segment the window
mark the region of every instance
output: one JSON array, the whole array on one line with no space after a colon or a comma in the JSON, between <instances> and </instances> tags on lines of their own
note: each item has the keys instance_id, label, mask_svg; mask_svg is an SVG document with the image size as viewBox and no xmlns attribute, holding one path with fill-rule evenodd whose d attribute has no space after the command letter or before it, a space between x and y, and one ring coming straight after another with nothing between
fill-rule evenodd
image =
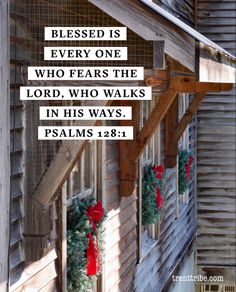
<instances>
[{"instance_id":1,"label":"window","mask_svg":"<svg viewBox=\"0 0 236 292\"><path fill-rule=\"evenodd\" d=\"M178 199L177 200L177 218L180 214L188 204L189 200L189 189L188 189L184 192L185 193L180 195L178 189L178 179L179 181L178 174L178 167L179 167L178 163L178 159L177 157L176 174L176 186ZM189 105L189 95L187 94L179 94L178 99L178 103L179 107L178 110L178 120L180 121ZM179 149L189 151L189 125L188 125L179 141L178 146Z\"/></svg>"},{"instance_id":2,"label":"window","mask_svg":"<svg viewBox=\"0 0 236 292\"><path fill-rule=\"evenodd\" d=\"M78 197L82 199L91 196L95 196L96 200L102 201L103 205L105 205L103 199L103 187L102 178L104 175L102 166L103 158L103 150L105 145L103 141L90 141L86 146L81 155L80 158L69 175L69 176L62 188L62 253L62 278L63 291L67 291L67 247L67 238L66 240L67 232L67 213L70 209L73 199L78 198ZM102 291L102 276L100 276L95 284L93 291L95 292Z\"/></svg>"},{"instance_id":3,"label":"window","mask_svg":"<svg viewBox=\"0 0 236 292\"><path fill-rule=\"evenodd\" d=\"M140 217L142 217L142 180L144 172L144 167L152 164L161 165L161 145L160 141L161 131L161 126L159 126L153 136L150 140L143 153L140 158L139 165L140 165L139 170L139 189L140 213ZM140 254L142 258L146 254L145 249L150 247L152 243L155 243L150 239L158 239L160 232L160 219L157 220L156 224L150 224L146 226L142 226L142 218L140 221L140 241L141 243ZM142 127L156 103L155 98L150 101L141 101L141 126Z\"/></svg>"},{"instance_id":4,"label":"window","mask_svg":"<svg viewBox=\"0 0 236 292\"><path fill-rule=\"evenodd\" d=\"M97 155L96 142L89 142L85 148L79 160L71 172L67 181L67 196L66 200L68 208L71 204L73 199L77 197L84 198L88 196L93 195L97 198L96 179L96 169Z\"/></svg>"}]
</instances>

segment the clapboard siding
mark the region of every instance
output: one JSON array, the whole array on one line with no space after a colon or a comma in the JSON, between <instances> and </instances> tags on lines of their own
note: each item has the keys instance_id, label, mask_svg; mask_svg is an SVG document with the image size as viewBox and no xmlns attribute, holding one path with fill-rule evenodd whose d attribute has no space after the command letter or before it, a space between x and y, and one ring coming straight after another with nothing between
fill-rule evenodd
<instances>
[{"instance_id":1,"label":"clapboard siding","mask_svg":"<svg viewBox=\"0 0 236 292\"><path fill-rule=\"evenodd\" d=\"M175 265L177 259L183 251L183 249L186 243L191 240L195 231L194 216L194 204L193 192L191 192L190 201L188 205L184 210L180 217L175 221L175 204L171 203L168 204L168 201L174 201L172 199L175 195L173 191L165 198L165 208L171 209L168 220L163 218L161 229L163 229L160 238L160 240L150 253L138 266L136 271L135 286L135 291L162 291L162 289L168 280ZM173 176L169 178L173 181ZM165 228L165 224L169 225Z\"/></svg>"},{"instance_id":2,"label":"clapboard siding","mask_svg":"<svg viewBox=\"0 0 236 292\"><path fill-rule=\"evenodd\" d=\"M9 265L10 283L10 291L25 291L29 289L35 289L38 291L45 288L49 285L55 289L55 278L57 277L56 266L56 257L55 246L54 242L56 238L55 234L51 233L51 244L55 248L51 248L51 254L49 253L39 261L35 263L26 264L24 260L24 238L23 234L24 226L25 207L26 185L28 184L25 177L26 167L30 173L32 165L28 164L26 166L25 153L26 145L30 143L32 139L26 139L25 130L26 132L26 120L27 109L24 102L20 101L19 90L19 86L24 84L21 72L24 64L28 63L29 57L29 52L24 51L21 45L17 41L18 38L30 38L29 31L26 26L24 7L23 1L11 1L10 10L10 56L11 60L10 67L10 135L11 145L10 149L11 155L11 208L10 212L11 216L10 243L10 261ZM53 227L56 224L55 207L53 211L54 216L53 221ZM33 179L32 175L28 180Z\"/></svg>"},{"instance_id":3,"label":"clapboard siding","mask_svg":"<svg viewBox=\"0 0 236 292\"><path fill-rule=\"evenodd\" d=\"M173 169L167 169L167 189L163 204L163 212L161 216L160 236L159 240L155 240L149 239L149 244L151 247L148 252L144 254L140 262L137 266L135 274L135 291L139 292L148 291L165 291L164 288L167 284L172 272L176 267L179 260L184 254L188 245L193 239L196 231L195 208L195 183L193 178L190 185L189 202L181 210L177 219L176 214L177 214L176 193L176 171L174 167ZM189 147L195 154L195 145L196 137L195 120L194 118L189 127ZM165 144L163 139L161 144L163 149ZM162 129L164 132L164 128L162 125Z\"/></svg>"},{"instance_id":4,"label":"clapboard siding","mask_svg":"<svg viewBox=\"0 0 236 292\"><path fill-rule=\"evenodd\" d=\"M49 252L38 262L30 264L23 262L23 253L24 243L22 239L22 227L19 223L22 217L21 210L27 216L28 205L25 194L31 194L42 177L55 154L58 143L44 141L40 143L37 138L37 126L42 123L38 119L38 106L45 103L24 102L24 107L19 99L19 87L22 81L22 64L37 65L46 64L43 60L43 46L49 43L44 41L44 26L109 26L123 26L103 12L84 0L77 2L73 0L66 3L56 0L51 3L47 1L29 0L22 0L11 2L11 30L12 34L11 41L14 46L11 53L12 63L11 69L12 75L11 98L14 102L14 109L18 111L14 118L18 126L12 125L14 129L14 139L11 133L11 139L17 152L16 158L21 164L14 166L15 180L11 185L14 186L15 214L12 230L12 244L14 244L13 262L24 264L23 271L13 267L15 273L19 276L10 291L22 291L33 288L37 291L56 291L57 274L56 265L57 258L56 249L57 232L55 226L57 218L54 216L54 230L51 240L52 256ZM137 225L137 213L136 194L129 198L121 198L119 190L119 147L118 142L106 142L106 173L105 182L106 208L109 215L105 225L105 287L105 291L133 291L133 280L137 257L138 234L136 229ZM91 66L96 65L132 65L145 66L145 68L152 68L153 52L153 43L144 40L128 29L128 41L122 43L128 46L129 52L129 58L127 62L83 62L79 65ZM17 171L25 172L25 184L20 180ZM93 42L93 45L98 45L98 42ZM86 17L80 17L82 13ZM89 43L80 42L84 45ZM15 256L18 255L19 261Z\"/></svg>"},{"instance_id":5,"label":"clapboard siding","mask_svg":"<svg viewBox=\"0 0 236 292\"><path fill-rule=\"evenodd\" d=\"M235 130L235 88L229 92L216 93L207 95L204 100L198 111L198 142L197 153L198 159L197 163L198 167L197 186L198 184L197 211L198 232L197 235L197 264L199 273L207 273L209 266L223 266L227 269L218 269L218 275L223 274L226 282L231 279L232 266L235 266L235 228L236 224L235 219ZM197 26L198 30L208 37L233 54L235 54L235 1L203 1L199 0L197 7Z\"/></svg>"},{"instance_id":6,"label":"clapboard siding","mask_svg":"<svg viewBox=\"0 0 236 292\"><path fill-rule=\"evenodd\" d=\"M173 0L154 0L153 2L161 6L161 7L188 24L192 26L194 26L195 20L195 1L193 0L177 0L179 1Z\"/></svg>"},{"instance_id":7,"label":"clapboard siding","mask_svg":"<svg viewBox=\"0 0 236 292\"><path fill-rule=\"evenodd\" d=\"M137 260L137 233L136 229L137 223L137 209L136 194L128 198L121 198L119 191L119 150L118 143L110 141L106 143L106 170L105 185L106 207L108 215L105 226L105 276L105 291L133 291L131 290L133 279L133 275Z\"/></svg>"},{"instance_id":8,"label":"clapboard siding","mask_svg":"<svg viewBox=\"0 0 236 292\"><path fill-rule=\"evenodd\" d=\"M235 19L236 15L235 8L235 1L204 1L200 0L197 4L197 29L209 38L217 43L225 49L231 53L235 55Z\"/></svg>"},{"instance_id":9,"label":"clapboard siding","mask_svg":"<svg viewBox=\"0 0 236 292\"><path fill-rule=\"evenodd\" d=\"M12 285L19 280L23 267L23 253L22 244L23 240L22 231L23 209L23 186L24 178L23 171L24 173L23 160L23 126L24 108L22 103L19 99L19 88L14 84L20 84L21 81L18 73L20 69L20 58L17 63L13 61L17 59L17 48L15 45L14 41L11 41L10 53L11 57L10 72L10 82L11 86L10 95L10 125L11 133L10 131L11 145L10 149L11 155L11 208L10 212L11 216L11 225L10 248L10 284ZM11 18L10 23L11 28L10 35L12 40L19 31L17 22ZM13 8L11 4L11 12Z\"/></svg>"}]
</instances>

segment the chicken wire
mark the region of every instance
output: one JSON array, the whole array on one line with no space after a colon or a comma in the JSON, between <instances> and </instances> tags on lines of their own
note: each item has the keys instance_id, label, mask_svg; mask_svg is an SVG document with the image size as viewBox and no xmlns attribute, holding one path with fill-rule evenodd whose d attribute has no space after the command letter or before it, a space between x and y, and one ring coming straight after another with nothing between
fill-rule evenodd
<instances>
[{"instance_id":1,"label":"chicken wire","mask_svg":"<svg viewBox=\"0 0 236 292\"><path fill-rule=\"evenodd\" d=\"M153 42L146 41L130 30L127 30L127 41L44 41L44 27L51 26L74 26L78 27L97 26L124 26L96 7L85 0L70 0L66 1L58 0L24 0L25 24L26 36L21 43L24 49L25 59L30 66L142 66L146 69L153 69ZM52 161L60 150L61 141L39 141L37 130L38 126L55 126L66 125L72 122L52 121L45 121L39 120L39 106L74 105L80 105L82 102L48 101L25 101L26 122L25 127L26 151L26 162L29 176L27 180L28 192L33 192L44 175ZM128 61L44 61L44 46L128 46ZM44 81L28 81L26 73L24 69L22 78L26 85L43 85L47 86L54 85L67 86L71 84L80 86L80 82L67 82L60 81L56 82ZM93 86L92 80L88 85Z\"/></svg>"}]
</instances>

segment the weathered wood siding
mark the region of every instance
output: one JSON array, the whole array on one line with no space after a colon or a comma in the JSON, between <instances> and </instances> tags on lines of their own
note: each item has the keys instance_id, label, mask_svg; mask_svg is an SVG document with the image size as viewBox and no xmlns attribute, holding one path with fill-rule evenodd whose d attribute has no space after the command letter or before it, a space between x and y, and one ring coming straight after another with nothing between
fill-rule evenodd
<instances>
[{"instance_id":1,"label":"weathered wood siding","mask_svg":"<svg viewBox=\"0 0 236 292\"><path fill-rule=\"evenodd\" d=\"M138 236L136 228L137 226L137 197L135 193L130 198L121 198L119 191L119 147L117 142L108 142L106 146L106 172L105 185L106 207L108 215L108 218L105 225L105 272L104 276L105 280L105 292L116 291L126 291L128 292L133 290L133 281L134 273L137 261L137 240Z\"/></svg>"},{"instance_id":2,"label":"weathered wood siding","mask_svg":"<svg viewBox=\"0 0 236 292\"><path fill-rule=\"evenodd\" d=\"M18 178L20 191L19 195L20 199L14 207L20 214L16 221L19 226L19 231L12 229L12 236L17 238L15 245L20 251L16 254L12 253L12 258L18 263L11 271L12 284L11 291L22 291L33 288L37 291L52 291L56 290L57 273L54 262L60 261L55 247L57 236L55 228L51 238L51 246L43 258L35 263L28 263L24 262L22 250L24 243L22 239L22 213L28 216L26 211L27 204L26 195L31 193L52 160L55 153L55 147L51 147L50 143L38 143L37 138L38 110L39 103L30 102L22 104L19 100L19 84L15 92L15 98L19 102L17 120L21 126L17 138L19 149L18 161L20 166L21 174ZM16 54L14 64L18 65L12 69L12 77L17 76L17 83L13 78L12 85L22 83L20 71L22 64L33 65L45 64L43 60L43 46L49 43L43 41L44 33L44 26L93 26L104 25L117 26L122 25L85 0L79 2L72 0L65 3L58 0L52 1L23 0L19 1L13 0L12 13L12 51ZM120 198L119 189L119 148L117 142L108 142L106 150L106 181L105 188L108 216L105 233L106 244L105 249L105 291L132 291L134 273L137 260L137 210L135 193L131 198ZM145 68L152 68L153 51L152 53L153 43L145 41L129 30L128 35L129 58L127 62L111 63L106 62L102 63L97 61L97 65L130 65L145 66ZM57 221L55 209L53 215L54 228ZM96 62L92 62L88 65L96 65ZM23 9L27 7L27 13ZM86 17L80 17L82 13ZM93 45L99 44L93 41ZM24 182L22 174L24 170ZM57 291L61 291L60 285ZM27 5L22 5L26 1ZM27 151L23 154L23 149Z\"/></svg>"},{"instance_id":3,"label":"weathered wood siding","mask_svg":"<svg viewBox=\"0 0 236 292\"><path fill-rule=\"evenodd\" d=\"M198 180L197 203L198 221L197 254L197 265L200 273L223 275L226 282L232 280L231 276L234 272L235 262L235 228L236 228L235 215L235 111L236 102L235 89L229 92L225 92L214 94L208 94L204 100L198 112ZM235 54L235 1L205 1L199 0L197 8L197 22L198 30L208 37L233 54Z\"/></svg>"},{"instance_id":4,"label":"weathered wood siding","mask_svg":"<svg viewBox=\"0 0 236 292\"><path fill-rule=\"evenodd\" d=\"M151 247L137 266L135 274L135 291L139 292L148 291L167 291L165 288L169 280L171 275L177 266L180 259L183 256L194 237L196 230L195 192L195 181L193 178L190 186L189 197L189 203L180 212L178 217L175 215L178 214L176 201L177 197L176 192L176 169L168 169L167 174L168 178L167 183L167 191L164 203L163 216L161 220L160 235L159 240L150 240L149 245ZM195 2L191 0L187 1L181 1L155 0L154 2L171 13L190 25L194 27L195 21ZM196 122L194 118L189 127L189 148L195 152L196 148ZM166 144L164 138L161 143L162 157L164 157L165 150L163 146ZM165 130L162 126L162 137L165 137Z\"/></svg>"},{"instance_id":5,"label":"weathered wood siding","mask_svg":"<svg viewBox=\"0 0 236 292\"><path fill-rule=\"evenodd\" d=\"M52 216L53 228L50 239L51 243L49 250L41 260L34 263L26 263L24 259L24 225L26 190L27 183L25 175L26 170L30 173L32 165L26 163L25 145L31 143L31 139L25 135L27 110L24 103L19 99L19 87L24 83L21 73L22 67L29 62L29 53L24 46L24 42L19 40L30 38L29 30L27 30L24 7L24 0L20 1L11 0L10 13L11 17L10 22L10 56L11 60L10 69L10 111L11 115L10 124L11 129L10 133L11 143L11 224L10 251L10 291L25 291L28 289L34 289L38 290L43 289L49 285L55 290L55 278L57 277L56 266L57 255L55 249L55 238L56 240L55 226L57 218L55 207L51 211ZM32 176L27 177L29 181L36 178Z\"/></svg>"},{"instance_id":6,"label":"weathered wood siding","mask_svg":"<svg viewBox=\"0 0 236 292\"><path fill-rule=\"evenodd\" d=\"M180 210L178 218L176 217L177 211L177 206L176 201L177 197L176 192L176 168L167 169L167 190L163 205L163 213L161 217L160 237L159 240L151 240L149 245L151 246L148 252L143 257L137 266L135 276L135 291L139 292L148 291L165 291L163 289L167 283L172 273L178 264L179 260L184 254L194 237L196 231L195 208L195 187L194 178L192 179L190 188L189 203L185 207ZM194 151L195 143L195 124L194 120L191 124L189 134L189 141L190 149ZM162 147L166 144L164 140L162 142Z\"/></svg>"},{"instance_id":7,"label":"weathered wood siding","mask_svg":"<svg viewBox=\"0 0 236 292\"><path fill-rule=\"evenodd\" d=\"M11 39L10 48L10 56L11 60L10 69L10 113L11 119L10 123L11 129L10 133L11 143L11 204L11 228L10 251L10 260L9 264L10 274L10 284L12 285L20 279L23 266L23 238L22 231L23 209L23 189L24 179L23 175L24 169L23 164L23 137L24 133L23 130L24 108L23 104L19 99L19 87L21 83L20 73L20 69L24 61L22 53L14 40L18 36L23 34L22 24L17 21L22 13L21 9L17 8L16 1L10 1L10 8L11 15L10 24L10 35Z\"/></svg>"},{"instance_id":8,"label":"weathered wood siding","mask_svg":"<svg viewBox=\"0 0 236 292\"><path fill-rule=\"evenodd\" d=\"M9 83L9 37L8 32L9 14L8 1L5 0L0 2L0 75L0 100L1 104L0 109L0 163L1 167L0 174L0 209L1 213L0 220L0 232L1 236L0 245L0 291L4 292L7 291L8 285L8 256L9 234L9 222L10 200L10 135L9 131L10 127L10 115L9 106L10 102Z\"/></svg>"}]
</instances>

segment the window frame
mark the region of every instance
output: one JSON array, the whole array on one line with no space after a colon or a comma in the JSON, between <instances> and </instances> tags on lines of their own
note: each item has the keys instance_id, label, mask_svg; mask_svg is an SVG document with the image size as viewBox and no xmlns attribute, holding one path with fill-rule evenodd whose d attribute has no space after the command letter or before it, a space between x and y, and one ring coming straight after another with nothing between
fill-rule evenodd
<instances>
[{"instance_id":1,"label":"window frame","mask_svg":"<svg viewBox=\"0 0 236 292\"><path fill-rule=\"evenodd\" d=\"M179 218L184 211L187 206L188 206L189 202L189 188L181 195L179 194L178 183L178 169L179 165L178 162L179 158L177 154L176 173L176 218ZM178 105L179 105L178 110L178 120L180 121L189 105L190 99L190 95L185 93L183 93L178 95L178 100L179 98ZM181 149L189 151L189 123L182 135L178 143L178 149L182 148Z\"/></svg>"},{"instance_id":2,"label":"window frame","mask_svg":"<svg viewBox=\"0 0 236 292\"><path fill-rule=\"evenodd\" d=\"M154 134L151 138L149 142L139 160L139 186L138 190L139 210L139 261L143 260L150 249L158 243L160 236L161 229L160 228L161 219L158 217L156 224L149 224L146 229L142 224L142 180L144 168L146 166L153 163L160 165L162 161L161 156L161 125L159 125ZM156 103L155 97L151 101L141 101L140 114L141 114L140 123L141 128L150 113L154 107Z\"/></svg>"},{"instance_id":3,"label":"window frame","mask_svg":"<svg viewBox=\"0 0 236 292\"><path fill-rule=\"evenodd\" d=\"M67 292L67 214L72 204L73 199L78 198L85 198L91 196L95 196L96 200L101 201L104 207L106 203L105 198L105 186L104 182L105 174L105 169L104 165L105 157L106 142L102 140L100 141L89 141L84 150L77 162L77 164L70 173L66 181L62 187L62 194L61 198L62 202L62 225L61 223L62 235L61 237L62 241L61 246L62 280L62 292ZM93 154L93 159L91 159L91 165L90 167L93 172L93 176L91 181L89 182L94 184L86 188L82 186L82 190L79 192L73 192L73 170L79 165L83 167L79 172L83 172L86 165L82 165L81 161L85 158L85 152L88 145L90 150ZM94 282L93 292L99 292L104 291L104 287L105 283L104 280L105 262L102 266L101 276L100 275L95 283ZM86 172L87 174L92 172Z\"/></svg>"}]
</instances>

